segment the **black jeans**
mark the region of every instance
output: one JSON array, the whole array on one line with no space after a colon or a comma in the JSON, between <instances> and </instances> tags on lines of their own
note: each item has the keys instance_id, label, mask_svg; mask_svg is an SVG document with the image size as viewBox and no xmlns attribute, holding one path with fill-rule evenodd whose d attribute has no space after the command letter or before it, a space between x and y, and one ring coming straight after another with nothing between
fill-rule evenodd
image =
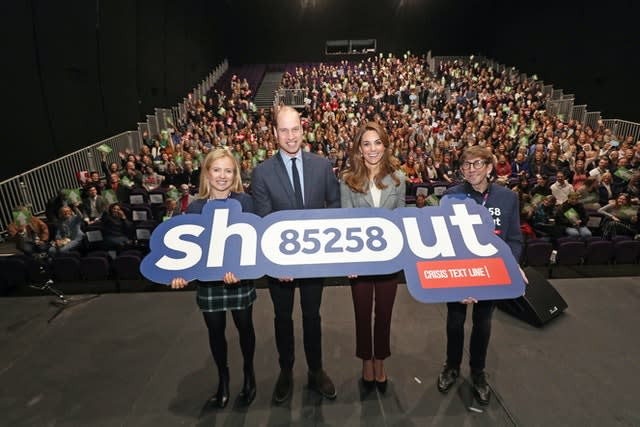
<instances>
[{"instance_id":1,"label":"black jeans","mask_svg":"<svg viewBox=\"0 0 640 427\"><path fill-rule=\"evenodd\" d=\"M211 352L219 372L227 368L227 344L225 335L226 321L226 311L218 311L214 312L203 312L204 319L208 329L209 341ZM255 336L252 318L252 305L242 310L232 310L231 314L239 334L239 340L244 362L244 369L252 369L255 350Z\"/></svg>"},{"instance_id":2,"label":"black jeans","mask_svg":"<svg viewBox=\"0 0 640 427\"><path fill-rule=\"evenodd\" d=\"M491 333L491 320L493 311L495 306L493 301L480 301L473 305L473 312L472 317L473 323L470 344L470 366L473 373L483 371L485 367L487 351ZM447 318L447 366L456 368L460 366L462 359L464 339L464 324L466 319L467 305L455 302L447 304L448 311Z\"/></svg>"},{"instance_id":3,"label":"black jeans","mask_svg":"<svg viewBox=\"0 0 640 427\"><path fill-rule=\"evenodd\" d=\"M275 315L274 322L276 343L279 355L279 362L281 369L292 369L295 360L294 337L294 329L292 317L295 290L297 286L300 291L300 303L302 311L303 327L303 340L306 359L309 370L315 372L322 369L322 344L320 308L322 296L323 285L321 279L299 279L292 282L280 282L276 279L269 279L269 285L270 293L274 308Z\"/></svg>"}]
</instances>

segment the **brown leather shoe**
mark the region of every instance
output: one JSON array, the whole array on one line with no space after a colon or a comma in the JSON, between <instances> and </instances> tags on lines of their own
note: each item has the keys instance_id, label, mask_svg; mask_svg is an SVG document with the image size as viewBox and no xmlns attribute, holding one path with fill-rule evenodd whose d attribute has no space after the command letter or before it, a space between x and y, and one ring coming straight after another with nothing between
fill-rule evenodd
<instances>
[{"instance_id":1,"label":"brown leather shoe","mask_svg":"<svg viewBox=\"0 0 640 427\"><path fill-rule=\"evenodd\" d=\"M334 385L332 381L328 376L325 371L321 369L320 371L314 372L309 371L308 376L308 387L312 390L316 391L326 398L332 400L337 397L337 393Z\"/></svg>"}]
</instances>

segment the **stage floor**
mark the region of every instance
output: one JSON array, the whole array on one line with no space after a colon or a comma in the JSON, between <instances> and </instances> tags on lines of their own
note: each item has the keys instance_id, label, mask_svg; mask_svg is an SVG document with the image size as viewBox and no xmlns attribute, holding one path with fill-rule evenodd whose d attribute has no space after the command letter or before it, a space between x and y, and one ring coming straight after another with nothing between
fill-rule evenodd
<instances>
[{"instance_id":1,"label":"stage floor","mask_svg":"<svg viewBox=\"0 0 640 427\"><path fill-rule=\"evenodd\" d=\"M211 426L316 426L543 426L628 426L640 426L640 362L640 344L637 329L640 319L640 277L551 280L569 305L567 312L544 328L538 329L496 310L487 368L494 393L490 405L484 408L472 402L466 357L461 380L446 396L439 393L434 385L445 356L445 305L423 305L412 300L403 285L399 288L392 325L392 354L386 364L390 384L386 394L362 394L357 384L362 364L354 357L354 322L350 293L348 287L326 287L322 306L325 368L335 382L339 397L334 401L326 401L307 389L299 307L295 311L297 358L293 399L283 407L272 404L271 396L279 370L274 340L272 304L266 290L259 290L254 312L257 339L256 366L258 395L249 409L235 401L242 382L242 364L234 324L229 318L227 330L229 345L232 401L223 411L206 404L215 389L218 379L208 349L204 323L196 306L193 292L108 294L64 310L50 325L46 322L56 311L49 297L0 298L0 306L0 404L0 426Z\"/></svg>"}]
</instances>

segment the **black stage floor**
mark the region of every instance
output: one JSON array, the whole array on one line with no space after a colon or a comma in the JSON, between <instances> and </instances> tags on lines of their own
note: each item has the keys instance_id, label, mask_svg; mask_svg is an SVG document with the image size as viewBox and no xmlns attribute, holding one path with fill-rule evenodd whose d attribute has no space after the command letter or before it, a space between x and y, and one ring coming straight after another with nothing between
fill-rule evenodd
<instances>
[{"instance_id":1,"label":"black stage floor","mask_svg":"<svg viewBox=\"0 0 640 427\"><path fill-rule=\"evenodd\" d=\"M325 368L337 384L338 399L327 402L305 388L306 368L302 351L299 308L296 312L297 354L294 395L289 405L275 406L270 401L278 371L270 300L265 290L260 290L254 313L257 339L256 365L258 386L258 397L248 409L234 402L242 382L241 361L234 324L228 321L232 400L224 411L207 406L206 400L214 391L218 380L207 347L204 323L196 307L193 292L120 294L108 294L66 310L50 324L46 322L57 309L49 304L50 297L0 298L0 426L174 426L178 425L315 426L511 426L639 426L640 343L637 328L640 318L640 278L555 279L551 281L569 303L568 312L540 330L496 310L487 367L494 393L490 406L482 408L472 403L467 367L463 371L463 379L446 397L438 392L434 382L443 362L445 305L423 305L412 300L403 286L399 289L392 325L392 355L386 363L390 384L386 394L361 394L357 381L362 364L354 357L354 326L350 293L348 287L326 287L322 306Z\"/></svg>"}]
</instances>

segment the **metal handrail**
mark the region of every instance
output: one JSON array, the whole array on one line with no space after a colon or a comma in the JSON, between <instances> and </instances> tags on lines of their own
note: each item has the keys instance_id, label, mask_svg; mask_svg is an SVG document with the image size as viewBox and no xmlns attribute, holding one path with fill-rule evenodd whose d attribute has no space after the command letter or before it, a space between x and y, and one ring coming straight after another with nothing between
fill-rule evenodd
<instances>
[{"instance_id":1,"label":"metal handrail","mask_svg":"<svg viewBox=\"0 0 640 427\"><path fill-rule=\"evenodd\" d=\"M179 118L185 117L189 101L186 97L182 103L169 109L156 107L154 115L147 115L147 122L139 122L136 131L126 131L83 148L20 174L4 181L0 182L0 233L4 234L7 230L7 225L13 221L12 212L16 206L28 206L34 215L42 215L46 209L47 201L54 196L62 189L80 187L75 173L82 171L99 171L102 152L97 148L104 144L109 146L113 151L106 156L107 163L120 161L118 152L123 152L128 149L134 152L139 152L143 143L143 132L147 131L151 135L158 134L161 130L169 128L172 120L175 127ZM194 89L193 93L206 93L230 66L226 58Z\"/></svg>"}]
</instances>

